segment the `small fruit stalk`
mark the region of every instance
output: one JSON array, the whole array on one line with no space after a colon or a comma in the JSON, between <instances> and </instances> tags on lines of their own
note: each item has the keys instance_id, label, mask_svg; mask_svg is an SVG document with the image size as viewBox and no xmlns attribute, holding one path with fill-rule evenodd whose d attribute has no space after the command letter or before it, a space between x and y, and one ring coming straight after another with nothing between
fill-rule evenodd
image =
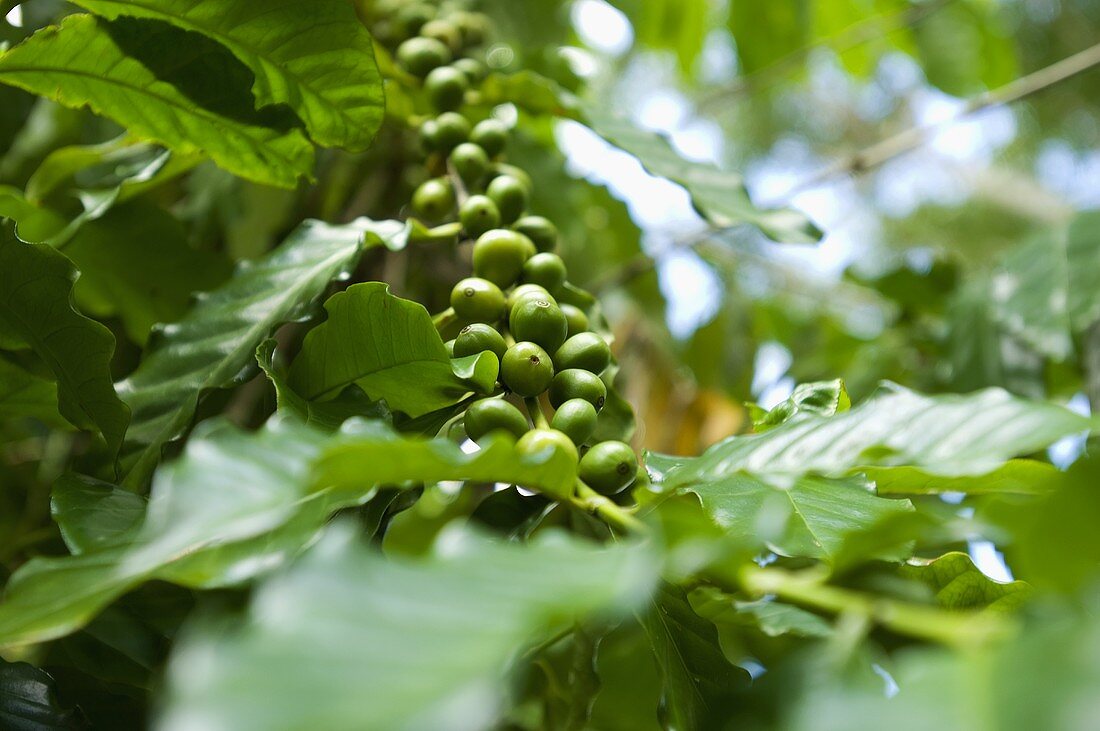
<instances>
[{"instance_id":1,"label":"small fruit stalk","mask_svg":"<svg viewBox=\"0 0 1100 731\"><path fill-rule=\"evenodd\" d=\"M560 233L551 221L528 211L533 183L527 173L505 162L510 131L505 124L466 101L475 100L487 70L477 53L492 29L485 15L422 3L403 3L381 15L374 34L393 50L398 67L419 84L419 99L431 112L417 123L419 141L428 169L446 172L420 184L411 199L412 214L433 226L457 220L466 239L472 240L472 275L457 282L450 293L450 309L433 318L456 358L491 351L500 359L499 393L470 404L462 418L465 436L478 443L493 435L510 435L521 454L545 457L549 451L564 454L577 470L574 491L547 497L573 502L622 530L640 530L642 525L615 501L644 474L624 432L601 424L601 412L608 403L615 368L603 321L592 295L569 283L566 265L556 252Z\"/></svg>"}]
</instances>

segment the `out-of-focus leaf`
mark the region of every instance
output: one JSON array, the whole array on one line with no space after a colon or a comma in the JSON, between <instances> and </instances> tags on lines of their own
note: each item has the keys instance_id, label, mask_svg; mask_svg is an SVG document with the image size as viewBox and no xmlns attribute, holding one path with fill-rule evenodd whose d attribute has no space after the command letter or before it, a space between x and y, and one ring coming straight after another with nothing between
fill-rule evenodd
<instances>
[{"instance_id":1,"label":"out-of-focus leaf","mask_svg":"<svg viewBox=\"0 0 1100 731\"><path fill-rule=\"evenodd\" d=\"M491 73L483 82L479 90L483 102L489 104L512 103L533 114L550 114L557 116L574 118L578 116L580 101L569 92L558 85L550 79L528 70L524 70L510 74Z\"/></svg>"},{"instance_id":2,"label":"out-of-focus leaf","mask_svg":"<svg viewBox=\"0 0 1100 731\"><path fill-rule=\"evenodd\" d=\"M256 112L249 88L252 74L218 43L156 21L125 19L107 22L88 15L76 14L66 17L59 26L48 27L0 56L0 83L15 85L72 107L86 106L122 124L134 133L184 154L204 152L221 166L237 175L269 184L292 188L301 176L312 175L313 148L289 114L273 109Z\"/></svg>"},{"instance_id":3,"label":"out-of-focus leaf","mask_svg":"<svg viewBox=\"0 0 1100 731\"><path fill-rule=\"evenodd\" d=\"M60 530L67 546L74 555L98 550L130 541L140 527L145 514L146 500L138 494L124 490L114 485L82 475L67 473L54 482L51 493L51 513Z\"/></svg>"},{"instance_id":4,"label":"out-of-focus leaf","mask_svg":"<svg viewBox=\"0 0 1100 731\"><path fill-rule=\"evenodd\" d=\"M655 579L651 555L635 546L595 547L561 535L545 535L528 545L496 544L459 530L445 532L431 557L420 561L387 560L357 544L354 534L341 526L331 532L297 567L260 588L244 623L199 625L183 640L169 667L169 701L161 721L163 728L183 728L200 722L207 729L233 729L253 725L273 730L302 728L351 729L439 728L472 730L491 727L504 702L504 675L517 646L537 640L559 621L594 613L620 613L638 604L649 593ZM310 703L298 702L304 687L310 687Z\"/></svg>"},{"instance_id":5,"label":"out-of-focus leaf","mask_svg":"<svg viewBox=\"0 0 1100 731\"><path fill-rule=\"evenodd\" d=\"M912 467L932 475L949 477L978 476L990 473L1015 456L1044 448L1061 437L1092 429L1093 421L1054 404L1017 399L1001 389L989 389L965 395L927 396L887 383L878 394L848 411L829 417L804 413L763 434L730 437L706 451L701 457L688 459L656 458L665 471L664 482L669 488L722 479L740 472L756 475L789 476L813 472L841 476L862 467Z\"/></svg>"},{"instance_id":6,"label":"out-of-focus leaf","mask_svg":"<svg viewBox=\"0 0 1100 731\"><path fill-rule=\"evenodd\" d=\"M739 600L717 589L705 587L692 593L692 603L699 615L718 625L727 624L737 627L754 627L768 637L778 637L788 635L800 637L826 637L832 634L834 628L824 619L818 615L793 605L771 599L760 599L752 601Z\"/></svg>"},{"instance_id":7,"label":"out-of-focus leaf","mask_svg":"<svg viewBox=\"0 0 1100 731\"><path fill-rule=\"evenodd\" d=\"M7 419L26 417L37 419L55 428L64 427L65 423L58 412L57 386L54 382L31 373L0 357L0 418Z\"/></svg>"},{"instance_id":8,"label":"out-of-focus leaf","mask_svg":"<svg viewBox=\"0 0 1100 731\"><path fill-rule=\"evenodd\" d=\"M1005 332L1017 338L1047 357L1060 361L1069 358L1073 352L1067 303L1068 265L1063 237L1056 233L1051 232L1039 236L1012 251L993 278L991 288L993 313L995 320Z\"/></svg>"},{"instance_id":9,"label":"out-of-focus leaf","mask_svg":"<svg viewBox=\"0 0 1100 731\"><path fill-rule=\"evenodd\" d=\"M810 0L793 0L776 3L761 3L750 0L730 0L728 26L735 39L742 73L752 73L802 48L808 43L811 32L811 18L814 8Z\"/></svg>"},{"instance_id":10,"label":"out-of-focus leaf","mask_svg":"<svg viewBox=\"0 0 1100 731\"><path fill-rule=\"evenodd\" d=\"M1085 212L1078 215L1069 226L1067 234L1068 280L1068 297L1067 308L1074 327L1080 332L1100 319L1100 293L1095 285L1100 277L1100 212Z\"/></svg>"},{"instance_id":11,"label":"out-of-focus leaf","mask_svg":"<svg viewBox=\"0 0 1100 731\"><path fill-rule=\"evenodd\" d=\"M333 397L349 385L357 385L372 398L385 400L391 408L416 417L447 407L459 401L472 391L491 392L497 378L499 362L491 351L467 358L452 360L428 312L420 304L390 295L388 285L377 281L353 285L326 301L327 320L306 335L301 352L292 364L289 374L290 385L307 400L322 400Z\"/></svg>"},{"instance_id":12,"label":"out-of-focus leaf","mask_svg":"<svg viewBox=\"0 0 1100 731\"><path fill-rule=\"evenodd\" d=\"M1035 460L1014 459L1007 462L999 468L979 478L967 477L947 477L928 474L915 467L867 468L862 470L866 477L875 483L876 492L881 495L916 495L950 493L985 494L1042 494L1051 491L1060 479L1060 472L1051 464Z\"/></svg>"},{"instance_id":13,"label":"out-of-focus leaf","mask_svg":"<svg viewBox=\"0 0 1100 731\"><path fill-rule=\"evenodd\" d=\"M965 97L1006 84L1015 78L1017 69L1016 48L1011 32L1004 28L997 15L1000 9L997 5L983 2L967 1L947 3L914 27L914 32L923 71L930 82L951 95Z\"/></svg>"},{"instance_id":14,"label":"out-of-focus leaf","mask_svg":"<svg viewBox=\"0 0 1100 731\"><path fill-rule=\"evenodd\" d=\"M628 119L589 103L584 109L585 122L609 142L637 157L645 168L655 175L667 178L687 189L698 212L714 226L721 227L749 224L757 227L770 238L783 243L817 243L823 233L801 213L792 209L760 209L752 203L740 175L720 170L709 163L690 162L679 155L663 135L637 126Z\"/></svg>"},{"instance_id":15,"label":"out-of-focus leaf","mask_svg":"<svg viewBox=\"0 0 1100 731\"><path fill-rule=\"evenodd\" d=\"M705 0L614 0L613 4L619 7L628 15L634 28L636 42L647 48L672 51L676 56L681 73L689 79L693 76L710 27L709 18L711 4Z\"/></svg>"},{"instance_id":16,"label":"out-of-focus leaf","mask_svg":"<svg viewBox=\"0 0 1100 731\"><path fill-rule=\"evenodd\" d=\"M257 108L284 103L294 110L316 143L361 151L369 145L382 121L384 102L381 76L376 65L371 37L356 15L352 5L344 0L312 0L308 4L291 0L270 1L258 4L244 0L77 0L76 4L112 20L125 16L155 19L208 36L229 50L256 75L252 90Z\"/></svg>"},{"instance_id":17,"label":"out-of-focus leaf","mask_svg":"<svg viewBox=\"0 0 1100 731\"><path fill-rule=\"evenodd\" d=\"M639 623L625 622L600 642L597 655L597 672L601 686L592 709L590 728L594 731L659 731L665 727L658 723L657 711L663 690L663 684L646 634Z\"/></svg>"},{"instance_id":18,"label":"out-of-focus leaf","mask_svg":"<svg viewBox=\"0 0 1100 731\"><path fill-rule=\"evenodd\" d=\"M358 259L366 235L366 246L383 244L400 247L404 241L389 237L404 228L362 219L339 227L308 220L297 228L280 247L256 263L244 264L225 285L204 296L184 318L153 333L146 358L135 372L118 384L119 392L135 414L128 434L124 464L130 468L127 485L142 486L159 458L161 447L187 430L203 391L238 384L254 363L255 348L279 325L302 316L333 279L348 271Z\"/></svg>"},{"instance_id":19,"label":"out-of-focus leaf","mask_svg":"<svg viewBox=\"0 0 1100 731\"><path fill-rule=\"evenodd\" d=\"M246 434L221 421L206 422L188 441L183 456L157 472L144 522L128 541L64 558L35 558L20 568L8 585L4 603L0 604L0 648L58 638L81 627L118 596L146 581L157 578L190 587L214 587L239 584L290 559L311 541L335 509L365 503L381 484L452 480L514 483L559 492L572 485L576 472L566 456L556 452L533 456L519 455L510 440L489 441L481 451L468 455L450 441L400 438L383 422L364 422L333 436L289 419L272 421L258 433ZM84 531L101 531L115 516L85 515ZM100 508L114 511L116 500L99 504Z\"/></svg>"},{"instance_id":20,"label":"out-of-focus leaf","mask_svg":"<svg viewBox=\"0 0 1100 731\"><path fill-rule=\"evenodd\" d=\"M71 306L72 287L77 275L71 262L51 247L40 244L26 244L17 239L11 223L4 223L0 228L0 329L14 333L36 351L57 379L58 406L62 415L78 428L94 428L102 434L111 453L117 453L129 416L126 405L120 400L111 382L110 361L114 351L114 338L104 326L77 313Z\"/></svg>"},{"instance_id":21,"label":"out-of-focus leaf","mask_svg":"<svg viewBox=\"0 0 1100 731\"><path fill-rule=\"evenodd\" d=\"M832 561L849 534L871 527L889 515L913 510L909 501L877 497L855 481L802 476L789 485L778 487L748 474L741 473L692 485L688 489L699 496L708 515L728 533L752 540L782 555L812 557ZM899 558L892 551L878 557Z\"/></svg>"},{"instance_id":22,"label":"out-of-focus leaf","mask_svg":"<svg viewBox=\"0 0 1100 731\"><path fill-rule=\"evenodd\" d=\"M184 228L174 217L159 207L135 201L120 207L116 207L99 219L85 223L64 249L82 274L74 289L78 302L89 312L102 317L116 315L123 320L128 334L136 343L144 343L153 324L174 321L184 315L194 294L214 289L227 279L232 269L227 259L211 252L195 250L189 245Z\"/></svg>"},{"instance_id":23,"label":"out-of-focus leaf","mask_svg":"<svg viewBox=\"0 0 1100 731\"><path fill-rule=\"evenodd\" d=\"M939 605L949 609L988 609L1004 611L1016 608L1031 595L1031 587L1023 581L1014 581L1005 583L993 581L980 571L966 553L950 552L932 560L911 559L900 568L901 575L921 582L932 590Z\"/></svg>"},{"instance_id":24,"label":"out-of-focus leaf","mask_svg":"<svg viewBox=\"0 0 1100 731\"><path fill-rule=\"evenodd\" d=\"M54 679L45 671L23 662L10 663L0 659L0 726L11 731L31 731L70 730L88 728L78 711L64 708L57 699Z\"/></svg>"},{"instance_id":25,"label":"out-of-focus leaf","mask_svg":"<svg viewBox=\"0 0 1100 731\"><path fill-rule=\"evenodd\" d=\"M670 725L675 728L690 729L721 728L728 717L737 692L748 685L750 678L746 671L730 663L721 650L717 631L712 623L695 613L682 589L663 583L649 611L640 616L640 620L648 635L665 683L665 707Z\"/></svg>"},{"instance_id":26,"label":"out-of-focus leaf","mask_svg":"<svg viewBox=\"0 0 1100 731\"><path fill-rule=\"evenodd\" d=\"M828 416L848 410L852 404L842 379L832 381L801 384L796 387L789 398L754 420L753 427L756 432L766 431L786 421L798 413L805 412Z\"/></svg>"}]
</instances>

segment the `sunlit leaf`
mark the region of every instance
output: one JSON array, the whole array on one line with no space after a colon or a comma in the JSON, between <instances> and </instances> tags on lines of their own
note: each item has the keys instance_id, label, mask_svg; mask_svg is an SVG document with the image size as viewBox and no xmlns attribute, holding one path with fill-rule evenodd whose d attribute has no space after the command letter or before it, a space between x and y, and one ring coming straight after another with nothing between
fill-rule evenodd
<instances>
[{"instance_id":1,"label":"sunlit leaf","mask_svg":"<svg viewBox=\"0 0 1100 731\"><path fill-rule=\"evenodd\" d=\"M788 420L797 413L806 412L829 416L850 409L851 402L843 382L839 379L832 381L801 384L796 387L789 398L753 420L754 431L763 432Z\"/></svg>"},{"instance_id":2,"label":"sunlit leaf","mask_svg":"<svg viewBox=\"0 0 1100 731\"><path fill-rule=\"evenodd\" d=\"M989 578L978 569L967 554L959 552L950 552L932 560L911 559L899 569L903 576L919 581L931 589L934 593L937 603L949 609L989 609L1004 611L1017 607L1031 595L1031 587L1023 581L997 582Z\"/></svg>"}]
</instances>

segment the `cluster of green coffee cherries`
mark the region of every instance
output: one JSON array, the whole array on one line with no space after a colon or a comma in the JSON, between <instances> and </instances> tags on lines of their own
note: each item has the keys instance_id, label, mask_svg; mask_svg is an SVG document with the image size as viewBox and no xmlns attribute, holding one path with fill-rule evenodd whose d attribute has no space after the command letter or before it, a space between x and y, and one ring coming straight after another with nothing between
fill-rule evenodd
<instances>
[{"instance_id":1,"label":"cluster of green coffee cherries","mask_svg":"<svg viewBox=\"0 0 1100 731\"><path fill-rule=\"evenodd\" d=\"M516 449L523 454L564 453L576 467L579 480L605 496L620 492L635 482L639 465L632 447L618 440L594 441L599 415L608 395L601 375L610 367L612 355L604 337L590 330L587 312L567 302L566 264L555 252L559 233L551 220L527 213L532 182L524 170L502 162L510 130L492 117L473 124L460 111L468 95L485 77L484 65L468 56L485 38L485 16L414 3L398 8L392 17L405 37L396 39L395 61L408 75L421 79L424 96L437 115L419 122L419 139L430 164L445 160L447 174L422 182L412 195L412 214L434 225L457 217L466 236L474 240L472 251L473 276L457 282L450 295L451 310L435 318L442 329L462 327L448 346L455 358L491 351L499 358L499 380L506 394L474 401L462 417L465 435L476 443L492 434L505 433L517 438ZM543 410L547 402L553 410L549 419Z\"/></svg>"}]
</instances>

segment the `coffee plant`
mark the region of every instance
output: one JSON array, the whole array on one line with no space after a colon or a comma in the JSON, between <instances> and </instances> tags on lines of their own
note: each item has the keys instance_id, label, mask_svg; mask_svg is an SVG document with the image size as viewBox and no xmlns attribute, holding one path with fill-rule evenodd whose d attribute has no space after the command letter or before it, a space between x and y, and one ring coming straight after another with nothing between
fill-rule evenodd
<instances>
[{"instance_id":1,"label":"coffee plant","mask_svg":"<svg viewBox=\"0 0 1100 731\"><path fill-rule=\"evenodd\" d=\"M558 2L346 0L30 0L4 29L0 97L0 548L5 586L0 604L0 727L16 729L676 729L1094 729L1100 653L1096 605L1100 469L1088 452L1059 469L1046 450L1092 432L1095 419L992 379L955 395L912 375L931 395L886 380L866 394L839 380L808 380L772 409L720 400L743 417L710 434L704 374L737 368L739 342L720 333L715 346L681 346L661 334L661 288L625 207L599 184L570 175L554 130L575 124L683 189L709 231L747 230L771 247L818 242L823 233L798 210L755 206L737 174L689 158L587 86L558 47L572 42ZM1096 316L1097 220L1083 215L1060 238L1062 315L1083 349ZM1019 580L993 581L970 558L975 544L996 545ZM1060 276L1021 274L1017 303ZM838 367L903 380L909 372ZM632 19L649 12L622 2Z\"/></svg>"}]
</instances>

